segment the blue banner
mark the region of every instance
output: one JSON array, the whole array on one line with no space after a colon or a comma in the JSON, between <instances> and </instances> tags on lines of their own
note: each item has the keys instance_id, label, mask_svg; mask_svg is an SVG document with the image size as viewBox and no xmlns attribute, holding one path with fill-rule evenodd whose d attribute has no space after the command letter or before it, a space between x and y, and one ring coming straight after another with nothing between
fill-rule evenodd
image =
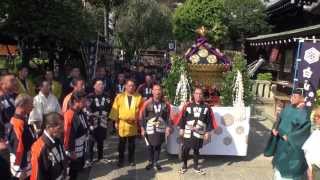
<instances>
[{"instance_id":1,"label":"blue banner","mask_svg":"<svg viewBox=\"0 0 320 180\"><path fill-rule=\"evenodd\" d=\"M298 66L298 80L299 84L303 84L304 93L305 97L305 105L309 107L313 105L316 95L316 91L318 87L320 76L320 43L307 42L303 42L301 48L300 53L301 61Z\"/></svg>"}]
</instances>

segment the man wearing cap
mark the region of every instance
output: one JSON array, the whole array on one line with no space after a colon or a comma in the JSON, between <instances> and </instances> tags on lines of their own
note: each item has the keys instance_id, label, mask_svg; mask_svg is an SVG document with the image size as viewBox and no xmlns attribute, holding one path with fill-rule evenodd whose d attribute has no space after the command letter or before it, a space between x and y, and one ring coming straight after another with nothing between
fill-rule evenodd
<instances>
[{"instance_id":1,"label":"man wearing cap","mask_svg":"<svg viewBox=\"0 0 320 180\"><path fill-rule=\"evenodd\" d=\"M281 112L279 116L279 125L272 130L273 135L278 137L277 148L276 148L273 160L273 165L275 169L275 180L290 179L295 180L302 179L307 169L307 164L305 159L303 150L301 148L303 144L310 135L310 129L311 125L309 119L309 111L303 106L304 102L303 89L295 89L291 97L291 103L284 108Z\"/></svg>"}]
</instances>

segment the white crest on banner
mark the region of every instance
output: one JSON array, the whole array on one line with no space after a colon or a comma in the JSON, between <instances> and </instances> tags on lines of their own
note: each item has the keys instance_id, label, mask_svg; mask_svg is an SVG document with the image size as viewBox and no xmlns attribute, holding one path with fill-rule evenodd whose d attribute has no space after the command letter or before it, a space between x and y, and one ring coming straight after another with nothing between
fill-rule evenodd
<instances>
[{"instance_id":1,"label":"white crest on banner","mask_svg":"<svg viewBox=\"0 0 320 180\"><path fill-rule=\"evenodd\" d=\"M310 64L314 63L319 61L320 56L320 52L315 48L313 47L305 51L304 60Z\"/></svg>"},{"instance_id":2,"label":"white crest on banner","mask_svg":"<svg viewBox=\"0 0 320 180\"><path fill-rule=\"evenodd\" d=\"M304 90L309 91L310 89L310 85L307 79L306 81L305 79L304 84Z\"/></svg>"},{"instance_id":3,"label":"white crest on banner","mask_svg":"<svg viewBox=\"0 0 320 180\"><path fill-rule=\"evenodd\" d=\"M235 114L238 119L238 120L242 121L240 120L244 119L245 113L245 109L243 97L244 95L243 83L242 76L241 72L238 69L236 79L234 85L234 90L233 95L234 93L233 101L233 105L235 108L236 109Z\"/></svg>"},{"instance_id":4,"label":"white crest on banner","mask_svg":"<svg viewBox=\"0 0 320 180\"><path fill-rule=\"evenodd\" d=\"M303 77L308 78L310 79L313 73L310 67L303 69Z\"/></svg>"}]
</instances>

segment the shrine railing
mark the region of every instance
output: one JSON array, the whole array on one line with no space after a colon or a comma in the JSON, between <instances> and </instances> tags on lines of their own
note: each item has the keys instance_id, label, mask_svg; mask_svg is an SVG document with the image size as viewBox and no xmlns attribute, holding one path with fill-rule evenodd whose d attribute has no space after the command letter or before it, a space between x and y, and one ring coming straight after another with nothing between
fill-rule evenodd
<instances>
[{"instance_id":1,"label":"shrine railing","mask_svg":"<svg viewBox=\"0 0 320 180\"><path fill-rule=\"evenodd\" d=\"M251 87L255 102L256 103L274 103L274 91L275 87L270 81L262 80L254 80Z\"/></svg>"}]
</instances>

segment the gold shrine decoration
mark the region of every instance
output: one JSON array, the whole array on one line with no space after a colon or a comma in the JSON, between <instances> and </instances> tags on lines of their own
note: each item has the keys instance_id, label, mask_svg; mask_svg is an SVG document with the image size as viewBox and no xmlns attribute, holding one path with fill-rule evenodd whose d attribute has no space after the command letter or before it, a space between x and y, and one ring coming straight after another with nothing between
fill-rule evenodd
<instances>
[{"instance_id":1,"label":"gold shrine decoration","mask_svg":"<svg viewBox=\"0 0 320 180\"><path fill-rule=\"evenodd\" d=\"M195 32L200 35L200 36L205 37L208 31L204 26L200 26L202 27L197 28Z\"/></svg>"},{"instance_id":2,"label":"gold shrine decoration","mask_svg":"<svg viewBox=\"0 0 320 180\"><path fill-rule=\"evenodd\" d=\"M202 84L206 86L219 85L222 83L223 79L223 72L225 68L223 64L188 64L188 71L190 75L193 82L198 81L202 83Z\"/></svg>"}]
</instances>

